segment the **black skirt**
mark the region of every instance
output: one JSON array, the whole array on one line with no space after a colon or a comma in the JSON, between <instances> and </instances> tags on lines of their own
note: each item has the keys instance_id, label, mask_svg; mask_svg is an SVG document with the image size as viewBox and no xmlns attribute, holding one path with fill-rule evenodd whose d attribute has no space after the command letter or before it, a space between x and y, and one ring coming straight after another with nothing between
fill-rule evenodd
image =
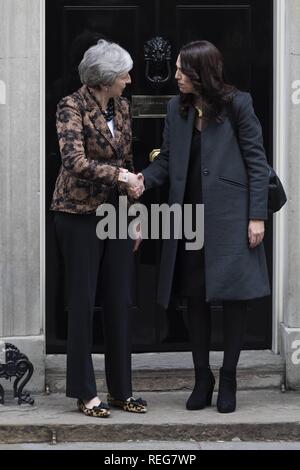
<instances>
[{"instance_id":1,"label":"black skirt","mask_svg":"<svg viewBox=\"0 0 300 470\"><path fill-rule=\"evenodd\" d=\"M184 297L201 296L205 295L205 275L204 252L204 248L197 250L186 250L185 244L192 241L185 238L183 229L183 238L178 241L178 247L176 259L174 279L174 292L177 296ZM186 187L184 199L184 204L192 204L192 226L194 231L196 226L196 204L203 204L202 196L201 173L201 132L195 128L193 134Z\"/></svg>"}]
</instances>

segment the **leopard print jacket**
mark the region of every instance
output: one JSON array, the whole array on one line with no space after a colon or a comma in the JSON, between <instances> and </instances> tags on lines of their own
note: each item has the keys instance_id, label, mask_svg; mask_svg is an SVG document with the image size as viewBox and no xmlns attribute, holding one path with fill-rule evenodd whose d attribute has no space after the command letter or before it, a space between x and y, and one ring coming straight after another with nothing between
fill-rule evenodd
<instances>
[{"instance_id":1,"label":"leopard print jacket","mask_svg":"<svg viewBox=\"0 0 300 470\"><path fill-rule=\"evenodd\" d=\"M127 168L130 172L134 171L132 159L132 138L130 108L128 100L123 97L115 98L114 139L92 92L85 85L76 92L62 99L58 104L56 117L58 138L62 163L57 179L50 209L54 211L60 211L79 214L94 213L99 205L107 200L110 189L117 187L120 195L127 195L124 184L118 183L119 167ZM129 204L133 202L129 197Z\"/></svg>"}]
</instances>

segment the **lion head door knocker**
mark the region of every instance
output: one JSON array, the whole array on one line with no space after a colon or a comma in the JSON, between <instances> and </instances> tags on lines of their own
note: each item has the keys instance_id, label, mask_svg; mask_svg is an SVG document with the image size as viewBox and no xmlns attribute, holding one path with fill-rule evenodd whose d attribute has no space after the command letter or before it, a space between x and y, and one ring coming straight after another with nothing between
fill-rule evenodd
<instances>
[{"instance_id":1,"label":"lion head door knocker","mask_svg":"<svg viewBox=\"0 0 300 470\"><path fill-rule=\"evenodd\" d=\"M146 63L146 69L145 73L147 81L155 88L161 88L164 84L168 83L171 77L171 46L168 40L158 36L151 39L145 43L144 48L144 55Z\"/></svg>"}]
</instances>

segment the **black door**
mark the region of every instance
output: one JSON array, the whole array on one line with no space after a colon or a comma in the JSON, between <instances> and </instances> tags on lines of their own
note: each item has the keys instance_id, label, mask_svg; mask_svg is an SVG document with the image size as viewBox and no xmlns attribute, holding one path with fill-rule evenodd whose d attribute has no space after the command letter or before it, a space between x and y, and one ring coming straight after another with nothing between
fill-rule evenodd
<instances>
[{"instance_id":1,"label":"black door","mask_svg":"<svg viewBox=\"0 0 300 470\"><path fill-rule=\"evenodd\" d=\"M206 39L212 42L223 52L228 80L241 89L252 93L256 111L262 123L268 159L272 164L272 122L273 118L272 101L272 32L273 17L272 0L212 0L157 0L153 1L139 0L128 1L118 0L46 0L47 105L46 196L46 309L47 353L61 353L66 351L67 313L64 306L63 267L56 242L53 225L53 215L49 210L53 190L60 163L55 127L55 109L59 99L81 87L76 69L85 50L102 37L117 42L129 51L133 58L132 85L126 89L127 97L133 101L134 159L136 170L140 170L149 164L149 152L160 147L163 127L164 103L168 96L178 94L174 78L176 57L181 45L195 39ZM169 308L166 313L155 303L161 245L159 240L144 240L136 257L135 296L133 311L133 340L135 352L150 351L180 351L189 349L186 324L186 309L184 304L173 298ZM266 349L271 347L272 329L272 302L270 297L250 302L249 306L247 334L244 349ZM94 320L94 352L103 352L101 294L101 275L99 281ZM168 62L158 63L145 60L145 53L152 54L158 37L163 38L169 46L171 76L168 80ZM213 326L212 348L216 350L222 349L222 306L212 304ZM144 193L142 202L148 206L151 202L161 203L166 200L168 187ZM265 241L270 279L272 283L272 223L268 221ZM145 44L152 40L148 49L144 49Z\"/></svg>"}]
</instances>

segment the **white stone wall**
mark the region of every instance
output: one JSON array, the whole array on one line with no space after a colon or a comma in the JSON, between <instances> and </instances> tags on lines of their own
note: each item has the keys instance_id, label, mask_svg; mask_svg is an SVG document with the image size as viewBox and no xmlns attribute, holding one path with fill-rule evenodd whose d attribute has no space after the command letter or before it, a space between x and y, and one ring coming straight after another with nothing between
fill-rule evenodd
<instances>
[{"instance_id":1,"label":"white stone wall","mask_svg":"<svg viewBox=\"0 0 300 470\"><path fill-rule=\"evenodd\" d=\"M287 118L287 152L285 156L288 160L288 204L287 209L288 213L287 248L287 281L285 291L283 324L282 325L283 352L286 362L287 384L289 388L300 388L300 0L286 0L286 33L287 85L286 89L288 106Z\"/></svg>"},{"instance_id":2,"label":"white stone wall","mask_svg":"<svg viewBox=\"0 0 300 470\"><path fill-rule=\"evenodd\" d=\"M0 77L3 99L3 88L6 87L6 100L0 99L0 172L1 176L0 203L0 271L0 336L39 335L41 331L40 292L39 286L40 268L39 256L40 228L39 188L40 184L40 78L40 0L0 0Z\"/></svg>"},{"instance_id":3,"label":"white stone wall","mask_svg":"<svg viewBox=\"0 0 300 470\"><path fill-rule=\"evenodd\" d=\"M0 187L0 337L3 342L11 342L27 355L34 365L34 374L27 387L31 391L44 390L45 358L45 346L40 298L40 61L40 16L41 0L0 0L0 175L1 180ZM10 387L5 383L1 383L6 388Z\"/></svg>"},{"instance_id":4,"label":"white stone wall","mask_svg":"<svg viewBox=\"0 0 300 470\"><path fill-rule=\"evenodd\" d=\"M289 121L288 144L289 176L290 199L289 202L289 248L290 252L289 277L290 293L287 312L286 310L285 323L291 327L300 327L300 211L300 108L300 104L295 101L295 91L292 90L292 84L300 79L300 0L288 0L288 16L287 20L288 28L288 40L289 70L290 94L288 123Z\"/></svg>"}]
</instances>

